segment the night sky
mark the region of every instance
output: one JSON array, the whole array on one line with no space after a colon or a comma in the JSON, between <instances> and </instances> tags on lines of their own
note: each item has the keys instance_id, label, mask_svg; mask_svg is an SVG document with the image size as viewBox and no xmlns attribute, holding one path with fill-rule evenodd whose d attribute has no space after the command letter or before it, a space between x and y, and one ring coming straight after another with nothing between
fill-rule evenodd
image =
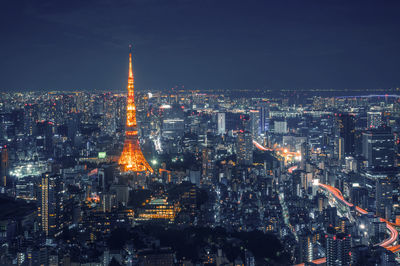
<instances>
[{"instance_id":1,"label":"night sky","mask_svg":"<svg viewBox=\"0 0 400 266\"><path fill-rule=\"evenodd\" d=\"M135 84L137 88L168 88L178 85L188 88L266 88L273 89L290 88L379 88L400 87L400 1L300 0L253 1L219 0L95 0L91 1L1 0L0 5L0 89L5 90L70 89L120 89L126 87L128 66L128 44L132 42L134 46Z\"/></svg>"}]
</instances>

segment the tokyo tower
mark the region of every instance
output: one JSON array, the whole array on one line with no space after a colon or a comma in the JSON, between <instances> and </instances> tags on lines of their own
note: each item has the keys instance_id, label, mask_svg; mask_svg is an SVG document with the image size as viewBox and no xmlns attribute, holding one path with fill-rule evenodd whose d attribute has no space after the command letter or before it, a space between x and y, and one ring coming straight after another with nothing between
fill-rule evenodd
<instances>
[{"instance_id":1,"label":"tokyo tower","mask_svg":"<svg viewBox=\"0 0 400 266\"><path fill-rule=\"evenodd\" d=\"M134 78L132 68L132 55L130 50L129 57L129 73L127 90L128 90L127 102L126 113L126 121L125 138L123 150L118 162L121 167L121 172L141 172L148 171L153 173L153 170L148 163L144 157L142 152L140 148L138 136L136 116L136 111L134 95Z\"/></svg>"}]
</instances>

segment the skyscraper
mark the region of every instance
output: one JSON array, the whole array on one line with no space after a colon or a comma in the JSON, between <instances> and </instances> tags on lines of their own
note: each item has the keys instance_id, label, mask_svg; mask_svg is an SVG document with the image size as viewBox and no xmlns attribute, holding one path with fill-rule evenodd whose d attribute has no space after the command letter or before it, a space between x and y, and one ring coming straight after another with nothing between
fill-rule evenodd
<instances>
[{"instance_id":1,"label":"skyscraper","mask_svg":"<svg viewBox=\"0 0 400 266\"><path fill-rule=\"evenodd\" d=\"M300 147L301 158L300 159L300 168L301 170L305 170L306 166L306 163L309 158L309 146L307 140L301 144Z\"/></svg>"},{"instance_id":2,"label":"skyscraper","mask_svg":"<svg viewBox=\"0 0 400 266\"><path fill-rule=\"evenodd\" d=\"M42 176L41 187L41 205L40 210L41 220L41 224L42 232L43 230L47 236L49 231L48 225L49 227L48 218L49 209L48 200L49 187L48 184L49 180L47 175Z\"/></svg>"},{"instance_id":3,"label":"skyscraper","mask_svg":"<svg viewBox=\"0 0 400 266\"><path fill-rule=\"evenodd\" d=\"M201 183L204 184L211 184L214 178L215 166L215 149L213 148L215 144L215 139L212 134L208 133L206 135L205 143L206 147L202 150L202 178Z\"/></svg>"},{"instance_id":4,"label":"skyscraper","mask_svg":"<svg viewBox=\"0 0 400 266\"><path fill-rule=\"evenodd\" d=\"M250 110L250 116L251 132L253 136L253 137L257 137L260 133L260 112L256 110Z\"/></svg>"},{"instance_id":5,"label":"skyscraper","mask_svg":"<svg viewBox=\"0 0 400 266\"><path fill-rule=\"evenodd\" d=\"M388 177L384 178L381 178L376 180L376 188L375 192L376 206L376 215L383 218L388 219L390 219L392 209L393 201L393 190L392 185Z\"/></svg>"},{"instance_id":6,"label":"skyscraper","mask_svg":"<svg viewBox=\"0 0 400 266\"><path fill-rule=\"evenodd\" d=\"M56 186L57 186L56 178L49 173L43 173L42 178L40 186L41 190L40 199L41 201L39 214L41 219L41 228L43 232L44 232L46 236L53 236L57 228L57 207L58 207Z\"/></svg>"},{"instance_id":7,"label":"skyscraper","mask_svg":"<svg viewBox=\"0 0 400 266\"><path fill-rule=\"evenodd\" d=\"M354 116L350 114L346 113L339 113L337 116L337 122L339 129L339 134L344 140L344 151L345 155L350 155L354 153L355 149L355 125Z\"/></svg>"},{"instance_id":8,"label":"skyscraper","mask_svg":"<svg viewBox=\"0 0 400 266\"><path fill-rule=\"evenodd\" d=\"M268 131L269 131L269 110L267 106L262 106L259 111L260 115L259 114L260 122L260 130L259 134L263 134Z\"/></svg>"},{"instance_id":9,"label":"skyscraper","mask_svg":"<svg viewBox=\"0 0 400 266\"><path fill-rule=\"evenodd\" d=\"M47 121L39 121L38 123L37 121L35 128L34 133L36 137L36 145L37 149L42 153L40 154L46 158L47 158L52 156L53 146L54 124L53 122Z\"/></svg>"},{"instance_id":10,"label":"skyscraper","mask_svg":"<svg viewBox=\"0 0 400 266\"><path fill-rule=\"evenodd\" d=\"M368 164L368 168L381 171L390 169L394 167L395 156L394 145L394 136L391 132L390 128L378 128L380 129L370 130L363 133L363 155Z\"/></svg>"},{"instance_id":11,"label":"skyscraper","mask_svg":"<svg viewBox=\"0 0 400 266\"><path fill-rule=\"evenodd\" d=\"M252 136L250 132L248 131L240 131L237 138L237 163L240 165L249 165L253 164L253 149Z\"/></svg>"},{"instance_id":12,"label":"skyscraper","mask_svg":"<svg viewBox=\"0 0 400 266\"><path fill-rule=\"evenodd\" d=\"M218 134L221 135L225 134L226 128L225 117L225 113L218 113L218 118L217 116L218 124Z\"/></svg>"},{"instance_id":13,"label":"skyscraper","mask_svg":"<svg viewBox=\"0 0 400 266\"><path fill-rule=\"evenodd\" d=\"M153 172L153 170L148 163L144 157L142 152L140 148L138 136L136 116L136 110L134 94L134 78L132 68L132 55L130 51L129 56L129 73L127 90L128 90L127 102L126 113L126 119L125 140L123 150L118 162L121 167L121 172L141 172L146 171Z\"/></svg>"}]
</instances>

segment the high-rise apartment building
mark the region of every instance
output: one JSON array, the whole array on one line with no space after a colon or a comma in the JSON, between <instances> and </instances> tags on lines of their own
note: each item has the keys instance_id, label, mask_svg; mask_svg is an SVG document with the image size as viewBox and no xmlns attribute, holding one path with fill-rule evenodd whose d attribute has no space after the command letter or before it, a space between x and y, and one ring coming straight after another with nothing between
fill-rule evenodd
<instances>
[{"instance_id":1,"label":"high-rise apartment building","mask_svg":"<svg viewBox=\"0 0 400 266\"><path fill-rule=\"evenodd\" d=\"M56 177L51 175L50 173L43 173L40 186L41 190L40 199L40 209L39 213L41 221L41 228L43 232L44 232L46 236L53 236L57 228L57 208L58 206L56 186L57 186L56 181Z\"/></svg>"},{"instance_id":2,"label":"high-rise apartment building","mask_svg":"<svg viewBox=\"0 0 400 266\"><path fill-rule=\"evenodd\" d=\"M328 234L326 236L327 245L326 252L326 258L327 256L326 265L329 266L341 266L350 265L351 259L351 235L344 233L335 233L328 230ZM333 230L333 228L328 228Z\"/></svg>"},{"instance_id":3,"label":"high-rise apartment building","mask_svg":"<svg viewBox=\"0 0 400 266\"><path fill-rule=\"evenodd\" d=\"M65 202L62 196L63 190L63 184L64 184L59 175L55 175L50 173L43 173L42 176L40 185L40 193L38 199L38 214L40 218L40 226L41 230L45 233L46 237L52 237L66 226L71 222L67 217L64 207Z\"/></svg>"}]
</instances>

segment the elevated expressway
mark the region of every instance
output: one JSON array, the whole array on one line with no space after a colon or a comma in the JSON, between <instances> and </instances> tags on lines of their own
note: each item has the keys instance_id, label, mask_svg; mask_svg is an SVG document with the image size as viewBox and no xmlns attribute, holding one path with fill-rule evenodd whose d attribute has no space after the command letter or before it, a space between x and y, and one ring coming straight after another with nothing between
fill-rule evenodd
<instances>
[{"instance_id":1,"label":"elevated expressway","mask_svg":"<svg viewBox=\"0 0 400 266\"><path fill-rule=\"evenodd\" d=\"M353 209L360 215L364 215L368 213L367 211L345 200L340 190L334 187L325 184L319 183L318 186L325 191L330 194L339 202L345 207L341 210L347 209L348 215L349 218L354 219L350 215L350 210ZM400 245L395 245L398 238L398 232L395 227L400 227L400 224L393 223L386 220L387 219L380 218L380 221L386 223L386 227L390 236L377 245L386 248L386 249L395 253L400 251ZM273 151L276 149L267 148L258 143L257 141L253 140L253 144L260 150L265 151ZM318 264L326 263L326 258L320 258L311 262ZM297 169L297 166L293 166L288 169L289 174L290 173ZM304 265L303 263L298 265Z\"/></svg>"},{"instance_id":2,"label":"elevated expressway","mask_svg":"<svg viewBox=\"0 0 400 266\"><path fill-rule=\"evenodd\" d=\"M400 248L393 249L396 247L399 247L400 245L396 246L392 246L397 240L398 236L398 232L395 227L397 225L390 222L382 218L380 218L380 222L385 222L389 233L389 237L384 240L380 243L378 245L392 251L396 249L396 252L400 250ZM328 192L332 194L336 199L336 200L340 202L346 206L351 209L354 208L359 214L364 215L368 213L367 211L345 200L340 190L331 186L325 184L319 183L319 187Z\"/></svg>"}]
</instances>

